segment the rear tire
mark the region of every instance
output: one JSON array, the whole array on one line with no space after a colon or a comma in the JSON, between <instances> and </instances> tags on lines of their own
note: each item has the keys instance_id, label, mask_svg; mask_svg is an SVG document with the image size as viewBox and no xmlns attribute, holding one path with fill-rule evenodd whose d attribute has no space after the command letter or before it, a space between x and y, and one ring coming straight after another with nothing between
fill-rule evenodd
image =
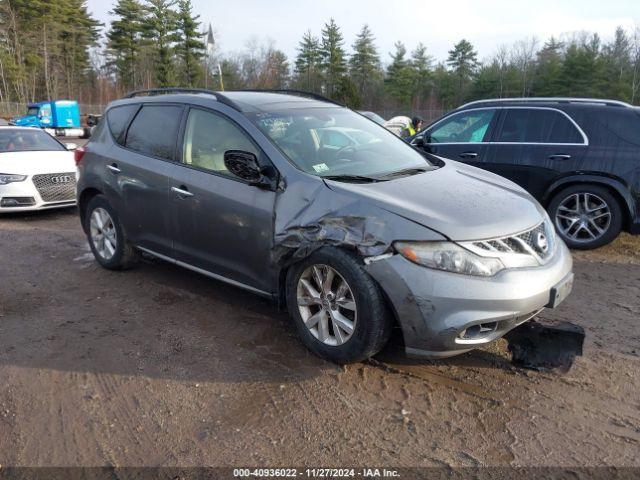
<instances>
[{"instance_id":1,"label":"rear tire","mask_svg":"<svg viewBox=\"0 0 640 480\"><path fill-rule=\"evenodd\" d=\"M573 249L593 249L601 247L610 243L618 236L622 228L623 216L622 208L616 198L605 187L587 184L581 184L566 188L555 195L549 205L548 212L554 223L558 233L568 246Z\"/></svg>"},{"instance_id":2,"label":"rear tire","mask_svg":"<svg viewBox=\"0 0 640 480\"><path fill-rule=\"evenodd\" d=\"M356 256L338 248L328 247L317 251L301 262L292 266L288 272L286 282L286 293L288 309L303 342L312 352L329 361L340 364L352 363L364 360L378 353L388 342L393 324L379 287L364 269L362 264Z\"/></svg>"},{"instance_id":3,"label":"rear tire","mask_svg":"<svg viewBox=\"0 0 640 480\"><path fill-rule=\"evenodd\" d=\"M137 259L137 253L127 240L123 227L116 212L103 195L97 195L90 200L86 209L85 222L88 240L91 250L96 260L102 267L112 270L123 270L131 267Z\"/></svg>"}]
</instances>

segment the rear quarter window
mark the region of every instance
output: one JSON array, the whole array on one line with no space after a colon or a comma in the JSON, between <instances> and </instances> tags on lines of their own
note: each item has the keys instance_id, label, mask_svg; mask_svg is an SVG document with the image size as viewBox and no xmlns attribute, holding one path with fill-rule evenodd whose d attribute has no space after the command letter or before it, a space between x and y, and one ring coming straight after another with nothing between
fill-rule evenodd
<instances>
[{"instance_id":1,"label":"rear quarter window","mask_svg":"<svg viewBox=\"0 0 640 480\"><path fill-rule=\"evenodd\" d=\"M109 128L114 138L119 144L124 145L124 134L127 126L131 118L139 107L139 105L133 104L111 108L107 113L107 120Z\"/></svg>"},{"instance_id":2,"label":"rear quarter window","mask_svg":"<svg viewBox=\"0 0 640 480\"><path fill-rule=\"evenodd\" d=\"M603 143L608 144L616 144L622 141L636 146L640 146L640 115L638 111L631 108L619 107L610 107L597 114L592 112L591 116L594 123L600 130L603 135Z\"/></svg>"}]
</instances>

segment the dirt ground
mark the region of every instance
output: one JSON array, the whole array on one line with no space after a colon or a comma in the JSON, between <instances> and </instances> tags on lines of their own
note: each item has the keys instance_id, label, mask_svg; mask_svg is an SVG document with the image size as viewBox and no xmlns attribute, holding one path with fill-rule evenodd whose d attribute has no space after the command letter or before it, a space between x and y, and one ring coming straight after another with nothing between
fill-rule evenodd
<instances>
[{"instance_id":1,"label":"dirt ground","mask_svg":"<svg viewBox=\"0 0 640 480\"><path fill-rule=\"evenodd\" d=\"M340 368L312 356L297 340L286 316L265 300L163 262L143 262L131 271L119 273L102 270L92 259L74 210L0 217L0 463L6 466L324 466L622 466L640 466L640 239L625 235L609 248L575 254L576 281L573 294L557 310L544 312L544 319L573 321L587 329L586 352L566 376L517 369L510 364L505 342L452 359L433 363L410 361L391 346L374 361Z\"/></svg>"}]
</instances>

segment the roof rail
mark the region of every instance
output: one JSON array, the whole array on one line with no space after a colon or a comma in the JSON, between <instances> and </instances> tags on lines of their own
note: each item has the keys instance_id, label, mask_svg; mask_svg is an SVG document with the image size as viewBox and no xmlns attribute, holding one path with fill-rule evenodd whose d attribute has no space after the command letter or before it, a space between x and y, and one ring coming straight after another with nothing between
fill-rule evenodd
<instances>
[{"instance_id":1,"label":"roof rail","mask_svg":"<svg viewBox=\"0 0 640 480\"><path fill-rule=\"evenodd\" d=\"M214 96L216 100L238 111L242 111L240 107L223 93L205 89L177 87L167 87L163 88L159 88L138 90L127 93L123 98L132 98L144 96L171 95L169 94L206 94Z\"/></svg>"},{"instance_id":2,"label":"roof rail","mask_svg":"<svg viewBox=\"0 0 640 480\"><path fill-rule=\"evenodd\" d=\"M141 96L148 96L163 95L185 93L194 93L215 95L217 93L210 90L194 88L172 87L166 87L162 88L145 89L138 90L127 93L123 98L133 98Z\"/></svg>"},{"instance_id":3,"label":"roof rail","mask_svg":"<svg viewBox=\"0 0 640 480\"><path fill-rule=\"evenodd\" d=\"M344 104L319 94L302 90L290 89L248 89L244 90L237 90L240 92L251 92L274 93L296 95L302 97L308 98L333 104L345 107Z\"/></svg>"},{"instance_id":4,"label":"roof rail","mask_svg":"<svg viewBox=\"0 0 640 480\"><path fill-rule=\"evenodd\" d=\"M619 106L630 107L631 105L625 102L614 100L590 98L562 97L519 97L515 98L486 99L469 102L457 108L459 109L474 105L485 103L502 102L538 102L561 103L584 103L599 104L611 106Z\"/></svg>"}]
</instances>

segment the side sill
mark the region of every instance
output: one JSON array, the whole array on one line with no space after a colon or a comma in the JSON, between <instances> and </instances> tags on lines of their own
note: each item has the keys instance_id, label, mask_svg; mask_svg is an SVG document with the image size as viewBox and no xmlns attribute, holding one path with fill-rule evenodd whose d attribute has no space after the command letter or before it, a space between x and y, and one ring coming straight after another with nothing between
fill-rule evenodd
<instances>
[{"instance_id":1,"label":"side sill","mask_svg":"<svg viewBox=\"0 0 640 480\"><path fill-rule=\"evenodd\" d=\"M208 271L184 262L179 261L173 258L163 255L142 247L136 246L135 248L165 261L190 270L208 277L254 293L261 296L272 299L274 298L274 294L260 290L248 285Z\"/></svg>"}]
</instances>

